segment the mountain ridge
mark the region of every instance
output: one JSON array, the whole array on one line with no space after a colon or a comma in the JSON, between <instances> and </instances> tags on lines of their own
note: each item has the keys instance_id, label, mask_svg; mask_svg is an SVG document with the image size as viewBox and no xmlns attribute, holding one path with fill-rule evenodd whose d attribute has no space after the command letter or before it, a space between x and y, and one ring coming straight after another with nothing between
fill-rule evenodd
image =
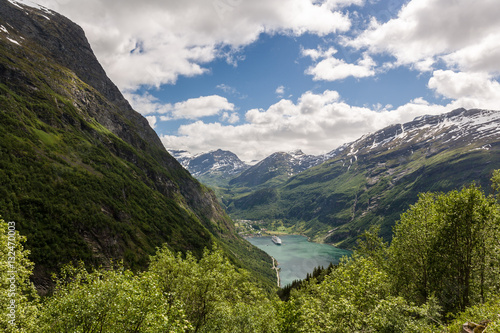
<instances>
[{"instance_id":1,"label":"mountain ridge","mask_svg":"<svg viewBox=\"0 0 500 333\"><path fill-rule=\"evenodd\" d=\"M309 168L319 164L325 161L327 155L321 155L317 156L304 154L300 149L288 152L277 152L270 155L254 165L245 170L237 176L229 181L229 185L243 187L255 188L256 187L265 187L270 183L280 183L286 181L291 177Z\"/></svg>"},{"instance_id":2,"label":"mountain ridge","mask_svg":"<svg viewBox=\"0 0 500 333\"><path fill-rule=\"evenodd\" d=\"M325 155L329 157L325 162L307 169L280 183L262 187L247 188L234 186L221 191L226 209L233 218L259 220L282 224L292 232L302 233L319 242L330 243L351 249L357 236L371 224L380 224L385 239L390 239L392 226L404 210L417 200L418 193L430 191L445 192L475 182L488 189L493 169L500 169L500 112L495 110L467 109L460 108L441 115L418 117L404 124L394 124L373 133L366 134L357 140L342 145Z\"/></svg>"},{"instance_id":3,"label":"mountain ridge","mask_svg":"<svg viewBox=\"0 0 500 333\"><path fill-rule=\"evenodd\" d=\"M229 176L237 174L249 167L249 165L239 159L237 155L231 152L220 149L210 151L206 153L201 153L193 155L184 150L175 150L169 149L170 154L174 157L195 177L215 173L219 173L225 176Z\"/></svg>"}]
</instances>

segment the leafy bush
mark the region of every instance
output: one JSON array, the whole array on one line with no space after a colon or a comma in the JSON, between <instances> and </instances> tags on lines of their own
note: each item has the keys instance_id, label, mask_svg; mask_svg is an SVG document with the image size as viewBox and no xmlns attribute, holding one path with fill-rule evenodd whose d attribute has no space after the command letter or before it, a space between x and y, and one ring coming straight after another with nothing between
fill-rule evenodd
<instances>
[{"instance_id":1,"label":"leafy bush","mask_svg":"<svg viewBox=\"0 0 500 333\"><path fill-rule=\"evenodd\" d=\"M120 267L116 269L88 272L81 264L79 267L67 266L63 269L53 296L49 297L42 305L41 315L39 319L39 332L143 332L184 332L191 327L185 316L182 306L177 302L166 303L157 277L148 272L136 275L131 272Z\"/></svg>"},{"instance_id":2,"label":"leafy bush","mask_svg":"<svg viewBox=\"0 0 500 333\"><path fill-rule=\"evenodd\" d=\"M472 184L459 192L453 191L446 194L422 194L418 202L402 215L401 219L394 229L394 237L389 249L390 259L389 266L395 289L407 299L422 304L432 295L436 296L445 313L460 311L471 305L485 302L490 296L496 294L500 287L500 260L499 245L500 237L498 207L493 198L487 198L481 190Z\"/></svg>"},{"instance_id":3,"label":"leafy bush","mask_svg":"<svg viewBox=\"0 0 500 333\"><path fill-rule=\"evenodd\" d=\"M321 284L310 283L307 287L292 293L292 300L296 305L297 316L296 331L301 332L432 332L435 328L432 322L438 315L438 308L432 300L427 304L418 307L411 304L401 297L395 297L390 294L391 282L387 273L379 269L373 260L355 254L352 258L344 259Z\"/></svg>"},{"instance_id":4,"label":"leafy bush","mask_svg":"<svg viewBox=\"0 0 500 333\"><path fill-rule=\"evenodd\" d=\"M5 332L30 332L36 325L36 316L38 312L38 297L34 287L30 280L29 280L33 270L33 263L28 259L29 251L25 249L22 244L25 242L26 238L20 235L16 228L15 222L6 222L0 218L0 308L2 312L0 318L0 331Z\"/></svg>"},{"instance_id":5,"label":"leafy bush","mask_svg":"<svg viewBox=\"0 0 500 333\"><path fill-rule=\"evenodd\" d=\"M498 296L486 303L473 306L468 308L464 311L455 316L455 317L448 327L448 331L451 333L461 333L463 324L471 322L478 324L482 324L487 327L487 332L492 333L500 333L500 296Z\"/></svg>"}]
</instances>

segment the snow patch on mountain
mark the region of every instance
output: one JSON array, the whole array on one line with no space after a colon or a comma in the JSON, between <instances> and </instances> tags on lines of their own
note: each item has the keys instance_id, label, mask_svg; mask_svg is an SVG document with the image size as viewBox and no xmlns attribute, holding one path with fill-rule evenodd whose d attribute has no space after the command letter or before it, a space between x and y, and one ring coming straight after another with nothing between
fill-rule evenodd
<instances>
[{"instance_id":1,"label":"snow patch on mountain","mask_svg":"<svg viewBox=\"0 0 500 333\"><path fill-rule=\"evenodd\" d=\"M214 150L207 153L201 153L193 155L184 150L168 150L192 175L196 177L209 174L220 174L223 176L229 176L238 174L249 167L249 166L242 161L232 152L219 149L218 150Z\"/></svg>"},{"instance_id":2,"label":"snow patch on mountain","mask_svg":"<svg viewBox=\"0 0 500 333\"><path fill-rule=\"evenodd\" d=\"M359 156L359 153L365 153L393 149L401 145L419 142L434 141L441 144L451 144L456 141L463 140L468 140L471 144L478 140L484 139L494 136L500 136L500 111L472 109L474 110L457 109L449 113L435 116L423 116L415 118L412 122L390 126L380 131L366 135L355 141L340 147L344 149L349 149L347 156ZM328 154L333 157L337 155L341 152L338 148Z\"/></svg>"}]
</instances>

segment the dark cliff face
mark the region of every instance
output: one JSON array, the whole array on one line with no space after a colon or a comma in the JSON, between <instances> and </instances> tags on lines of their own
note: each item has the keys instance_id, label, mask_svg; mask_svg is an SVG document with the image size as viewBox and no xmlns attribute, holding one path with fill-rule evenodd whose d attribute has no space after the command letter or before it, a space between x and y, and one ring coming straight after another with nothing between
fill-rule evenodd
<instances>
[{"instance_id":1,"label":"dark cliff face","mask_svg":"<svg viewBox=\"0 0 500 333\"><path fill-rule=\"evenodd\" d=\"M117 88L106 75L93 53L82 29L61 15L0 0L0 215L7 220L16 221L20 232L28 238L27 245L35 262L35 282L42 289L50 285L48 274L67 262L83 260L90 264L108 264L111 258L124 259L126 264L135 268L144 267L150 254L165 242L176 251L191 251L200 254L204 247L211 247L214 242L222 244L230 257L240 266L244 260L236 258L239 248L249 246L234 233L233 224L218 203L214 194L197 181L167 152L156 134L149 126L145 118L133 110ZM258 252L262 264L267 259Z\"/></svg>"},{"instance_id":2,"label":"dark cliff face","mask_svg":"<svg viewBox=\"0 0 500 333\"><path fill-rule=\"evenodd\" d=\"M56 62L74 72L80 79L96 89L108 100L119 105L123 111L132 109L118 89L106 75L102 67L97 60L88 42L82 29L64 16L50 10L42 11L34 8L21 5L17 6L7 1L0 1L0 8L3 21L16 29L19 34L43 47Z\"/></svg>"},{"instance_id":3,"label":"dark cliff face","mask_svg":"<svg viewBox=\"0 0 500 333\"><path fill-rule=\"evenodd\" d=\"M64 16L52 11L45 12L26 6L22 9L6 1L0 1L0 9L1 17L7 28L12 27L23 38L31 43L36 44L36 48L56 63L70 70L81 80L92 87L117 109L105 112L101 109L88 111L92 116L112 132L134 146L141 149L157 149L164 150L161 142L157 135L150 127L146 119L136 112L132 108L116 86L107 76L94 54L88 42L82 29ZM171 167L175 166L172 159L167 159L163 156L158 156ZM125 123L123 119L131 121Z\"/></svg>"}]
</instances>

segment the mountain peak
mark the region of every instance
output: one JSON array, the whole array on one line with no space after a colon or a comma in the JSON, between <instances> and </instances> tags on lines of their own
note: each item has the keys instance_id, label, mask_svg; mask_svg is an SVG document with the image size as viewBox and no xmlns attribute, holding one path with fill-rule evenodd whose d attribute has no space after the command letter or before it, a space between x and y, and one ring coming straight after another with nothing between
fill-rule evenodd
<instances>
[{"instance_id":1,"label":"mountain peak","mask_svg":"<svg viewBox=\"0 0 500 333\"><path fill-rule=\"evenodd\" d=\"M289 151L288 154L294 156L300 156L305 155L303 151L300 149L294 149L296 150Z\"/></svg>"},{"instance_id":2,"label":"mountain peak","mask_svg":"<svg viewBox=\"0 0 500 333\"><path fill-rule=\"evenodd\" d=\"M186 151L178 150L170 150L170 152L193 176L198 177L209 175L217 175L223 177L233 176L248 168L248 165L239 159L237 155L229 151L218 149L210 151L207 153L201 153L193 155Z\"/></svg>"}]
</instances>

